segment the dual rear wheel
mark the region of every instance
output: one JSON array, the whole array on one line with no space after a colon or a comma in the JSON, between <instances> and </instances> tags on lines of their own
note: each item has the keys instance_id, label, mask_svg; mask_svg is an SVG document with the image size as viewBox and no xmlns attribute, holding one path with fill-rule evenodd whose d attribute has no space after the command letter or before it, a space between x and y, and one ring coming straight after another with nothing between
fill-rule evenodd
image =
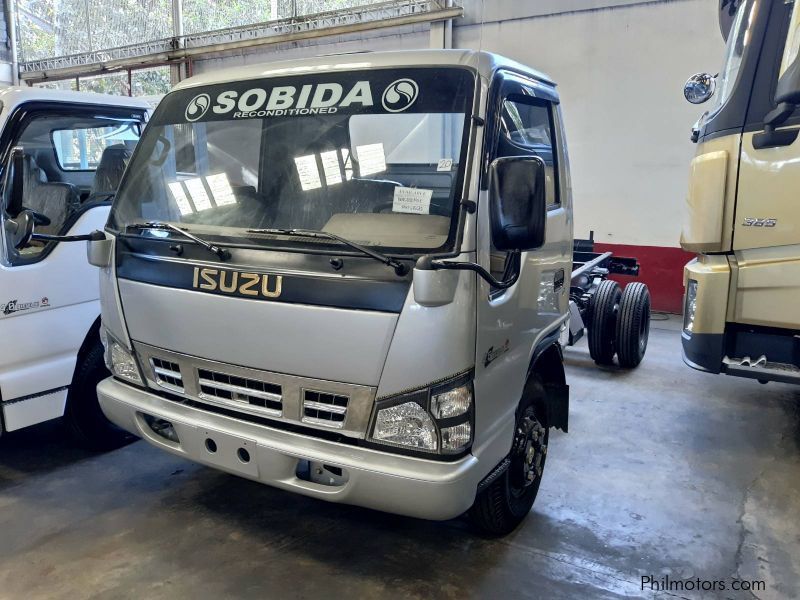
<instances>
[{"instance_id":1,"label":"dual rear wheel","mask_svg":"<svg viewBox=\"0 0 800 600\"><path fill-rule=\"evenodd\" d=\"M650 295L646 285L638 282L628 284L623 291L616 281L604 280L590 301L589 310L588 342L591 357L599 365L613 365L615 353L622 368L634 368L639 365L645 354L649 337L650 319Z\"/></svg>"}]
</instances>

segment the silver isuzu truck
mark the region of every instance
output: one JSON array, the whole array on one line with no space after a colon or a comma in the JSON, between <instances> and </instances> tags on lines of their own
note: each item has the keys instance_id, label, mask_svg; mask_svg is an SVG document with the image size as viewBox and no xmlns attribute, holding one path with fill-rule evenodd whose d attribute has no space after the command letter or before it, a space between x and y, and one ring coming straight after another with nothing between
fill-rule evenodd
<instances>
[{"instance_id":1,"label":"silver isuzu truck","mask_svg":"<svg viewBox=\"0 0 800 600\"><path fill-rule=\"evenodd\" d=\"M498 56L470 51L418 51L335 56L245 67L200 75L183 82L159 104L125 173L102 240L90 241L89 261L101 268L102 320L111 377L97 386L101 405L109 420L168 452L248 478L313 497L429 519L449 519L467 512L481 531L505 534L522 522L537 495L546 458L550 428L567 429L568 397L560 342L567 334L573 222L568 157L555 83L542 74Z\"/></svg>"}]
</instances>

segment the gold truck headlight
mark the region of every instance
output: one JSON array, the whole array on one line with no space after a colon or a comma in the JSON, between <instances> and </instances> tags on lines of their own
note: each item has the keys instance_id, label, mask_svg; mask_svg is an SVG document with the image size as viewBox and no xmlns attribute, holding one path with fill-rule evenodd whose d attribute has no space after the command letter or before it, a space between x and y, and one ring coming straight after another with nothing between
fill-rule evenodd
<instances>
[{"instance_id":1,"label":"gold truck headlight","mask_svg":"<svg viewBox=\"0 0 800 600\"><path fill-rule=\"evenodd\" d=\"M697 301L697 290L698 282L695 280L689 279L687 285L684 310L684 330L688 333L692 333L693 331L696 313Z\"/></svg>"},{"instance_id":2,"label":"gold truck headlight","mask_svg":"<svg viewBox=\"0 0 800 600\"><path fill-rule=\"evenodd\" d=\"M473 440L473 396L472 371L440 383L377 401L370 438L374 442L427 453L449 455L462 454L468 450Z\"/></svg>"}]
</instances>

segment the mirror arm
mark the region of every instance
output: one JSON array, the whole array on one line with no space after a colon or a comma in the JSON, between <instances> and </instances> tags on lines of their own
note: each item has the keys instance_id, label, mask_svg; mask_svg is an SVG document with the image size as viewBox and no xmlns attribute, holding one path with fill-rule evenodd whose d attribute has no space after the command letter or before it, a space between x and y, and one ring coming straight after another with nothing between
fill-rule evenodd
<instances>
[{"instance_id":1,"label":"mirror arm","mask_svg":"<svg viewBox=\"0 0 800 600\"><path fill-rule=\"evenodd\" d=\"M89 234L69 236L51 235L49 234L33 233L31 237L32 240L36 240L50 242L67 242L90 241L101 241L105 239L105 234L102 232L97 230Z\"/></svg>"},{"instance_id":2,"label":"mirror arm","mask_svg":"<svg viewBox=\"0 0 800 600\"><path fill-rule=\"evenodd\" d=\"M782 102L775 109L771 111L764 117L765 131L773 131L777 127L783 124L793 113L795 109L795 105L790 103Z\"/></svg>"},{"instance_id":3,"label":"mirror arm","mask_svg":"<svg viewBox=\"0 0 800 600\"><path fill-rule=\"evenodd\" d=\"M475 263L469 262L458 262L442 260L423 260L429 257L422 257L418 262L416 268L426 270L432 269L467 270L475 272L489 284L493 289L506 290L516 284L520 276L520 268L515 269L513 274L506 280L498 280L488 271L483 267ZM513 253L519 255L518 250Z\"/></svg>"},{"instance_id":4,"label":"mirror arm","mask_svg":"<svg viewBox=\"0 0 800 600\"><path fill-rule=\"evenodd\" d=\"M776 131L776 127L778 127L785 123L794 112L796 107L793 103L782 102L764 117L764 131L754 135L752 141L754 149L758 150L777 147L788 146L794 143L798 136L798 130L784 130Z\"/></svg>"}]
</instances>

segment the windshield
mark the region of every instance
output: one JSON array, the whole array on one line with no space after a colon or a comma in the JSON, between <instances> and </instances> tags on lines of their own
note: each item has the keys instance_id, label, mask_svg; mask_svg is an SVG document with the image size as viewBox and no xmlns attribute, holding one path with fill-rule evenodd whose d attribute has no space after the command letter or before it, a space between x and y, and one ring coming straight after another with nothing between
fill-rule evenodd
<instances>
[{"instance_id":1,"label":"windshield","mask_svg":"<svg viewBox=\"0 0 800 600\"><path fill-rule=\"evenodd\" d=\"M745 53L752 41L751 28L759 2L755 0L751 2L744 2L738 7L727 42L723 68L718 77L718 91L715 106L711 109L712 113L719 109L727 102L736 84Z\"/></svg>"},{"instance_id":2,"label":"windshield","mask_svg":"<svg viewBox=\"0 0 800 600\"><path fill-rule=\"evenodd\" d=\"M108 224L123 232L127 226L150 221L174 222L195 233L230 243L255 245L320 244L319 240L295 238L288 240L274 234L254 233L254 229L304 229L325 231L364 245L405 252L439 249L452 240L457 211L475 77L465 69L418 69L360 71L233 82L171 93L163 100L148 126L118 194Z\"/></svg>"}]
</instances>

